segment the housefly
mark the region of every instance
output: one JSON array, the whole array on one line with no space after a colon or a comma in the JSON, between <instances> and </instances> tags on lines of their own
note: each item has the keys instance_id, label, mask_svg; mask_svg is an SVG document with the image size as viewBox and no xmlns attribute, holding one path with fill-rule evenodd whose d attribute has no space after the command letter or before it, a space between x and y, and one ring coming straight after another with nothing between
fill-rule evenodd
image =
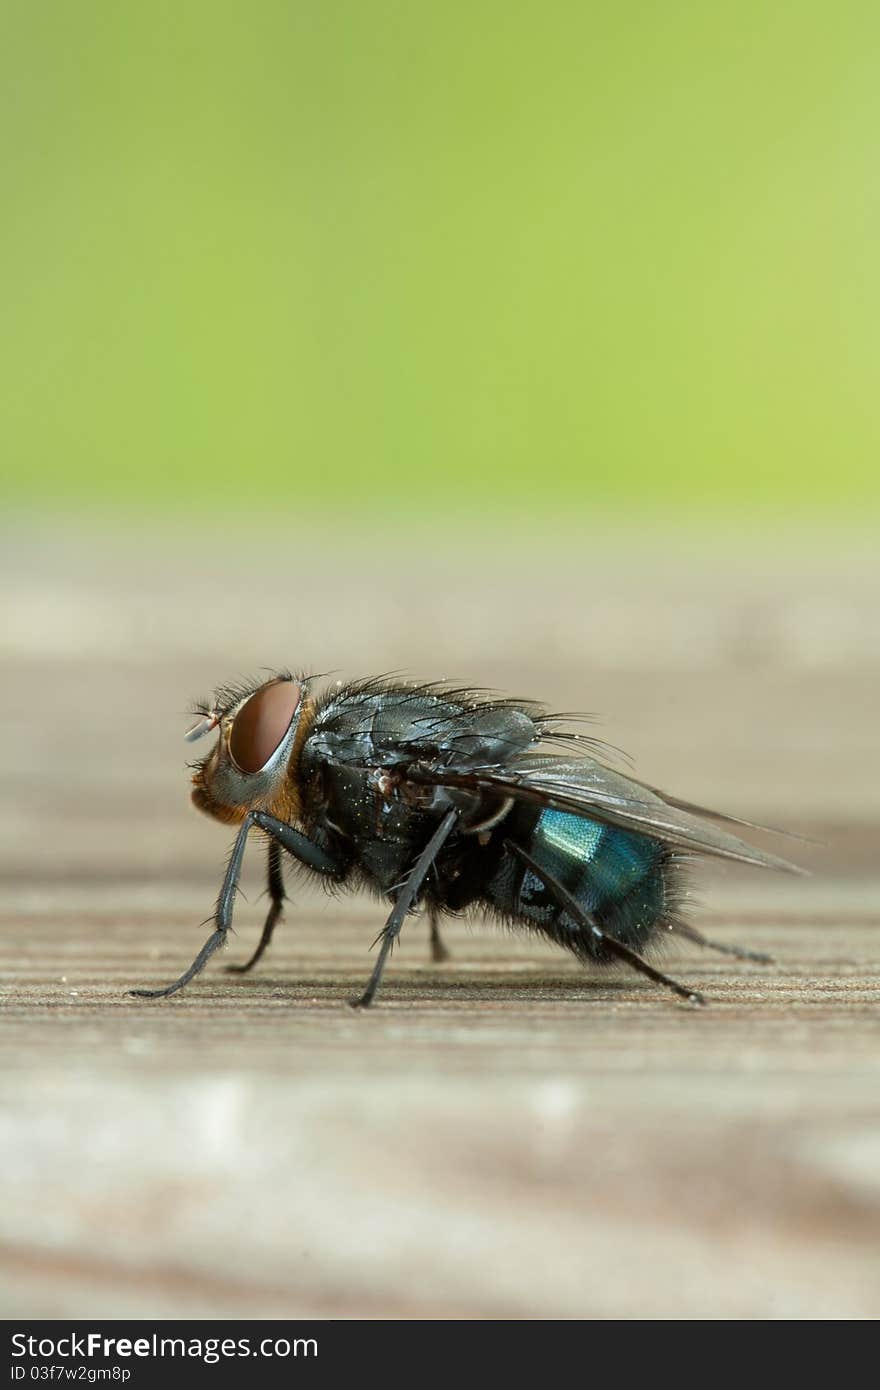
<instances>
[{"instance_id":1,"label":"housefly","mask_svg":"<svg viewBox=\"0 0 880 1390\"><path fill-rule=\"evenodd\" d=\"M704 1003L700 995L666 975L642 955L671 934L735 956L767 961L766 956L710 941L683 919L683 870L694 856L705 855L767 868L794 869L784 860L751 847L727 827L738 822L648 787L606 764L595 741L568 730L540 704L437 683L418 684L371 677L315 694L310 677L281 672L260 683L220 690L211 704L197 707L198 721L186 736L190 742L216 731L216 743L194 767L192 801L205 814L238 827L213 917L214 930L189 968L166 988L132 991L141 998L169 997L189 983L226 939L248 834L256 828L266 838L269 909L258 947L241 972L254 966L268 946L284 905L282 857L288 855L312 874L335 885L369 889L390 904L371 978L355 1005L370 1005L406 916L421 904L428 910L434 959L444 957L437 917L471 908L546 936L588 965L622 962L691 1003Z\"/></svg>"}]
</instances>

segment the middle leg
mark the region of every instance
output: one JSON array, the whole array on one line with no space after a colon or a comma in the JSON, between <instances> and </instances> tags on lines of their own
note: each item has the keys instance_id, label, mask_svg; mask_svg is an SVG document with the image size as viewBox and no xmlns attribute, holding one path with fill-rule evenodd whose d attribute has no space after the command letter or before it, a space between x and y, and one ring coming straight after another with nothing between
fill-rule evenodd
<instances>
[{"instance_id":1,"label":"middle leg","mask_svg":"<svg viewBox=\"0 0 880 1390\"><path fill-rule=\"evenodd\" d=\"M451 958L451 954L442 939L439 927L439 920L440 914L436 907L431 905L428 910L430 929L430 938L431 958L434 964L444 963Z\"/></svg>"},{"instance_id":2,"label":"middle leg","mask_svg":"<svg viewBox=\"0 0 880 1390\"><path fill-rule=\"evenodd\" d=\"M366 1008L371 1004L380 982L385 966L406 916L416 901L425 879L445 842L457 824L460 812L453 808L445 815L417 860L414 867L399 893L380 937L381 945L378 958L364 994L352 1002L353 1007Z\"/></svg>"}]
</instances>

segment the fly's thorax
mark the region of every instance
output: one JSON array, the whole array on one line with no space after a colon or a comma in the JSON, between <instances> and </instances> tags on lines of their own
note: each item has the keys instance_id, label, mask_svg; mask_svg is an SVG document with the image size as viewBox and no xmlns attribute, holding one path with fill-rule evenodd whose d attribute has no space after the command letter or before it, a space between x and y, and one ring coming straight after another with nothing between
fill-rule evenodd
<instances>
[{"instance_id":1,"label":"fly's thorax","mask_svg":"<svg viewBox=\"0 0 880 1390\"><path fill-rule=\"evenodd\" d=\"M300 811L299 760L301 749L314 717L314 702L308 697L307 682L287 677L276 677L253 690L243 693L229 709L211 716L219 730L218 742L209 755L197 766L193 778L192 802L204 813L227 823L240 822L251 808L266 810L286 821L297 819Z\"/></svg>"},{"instance_id":2,"label":"fly's thorax","mask_svg":"<svg viewBox=\"0 0 880 1390\"><path fill-rule=\"evenodd\" d=\"M316 764L326 761L371 767L392 767L406 763L439 761L443 766L467 767L500 764L531 747L540 736L536 716L513 702L491 700L475 692L446 690L436 685L369 681L344 685L320 698L307 756Z\"/></svg>"}]
</instances>

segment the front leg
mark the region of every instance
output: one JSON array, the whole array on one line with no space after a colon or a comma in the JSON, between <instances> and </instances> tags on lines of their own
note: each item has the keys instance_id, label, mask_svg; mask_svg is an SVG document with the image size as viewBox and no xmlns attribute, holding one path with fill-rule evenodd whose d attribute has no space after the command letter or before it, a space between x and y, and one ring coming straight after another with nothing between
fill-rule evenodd
<instances>
[{"instance_id":1,"label":"front leg","mask_svg":"<svg viewBox=\"0 0 880 1390\"><path fill-rule=\"evenodd\" d=\"M267 886L270 899L270 905L259 943L248 961L243 964L232 963L226 966L227 972L242 974L249 972L257 963L269 945L276 925L282 914L285 898L285 894L281 864L281 848L277 840L272 839L269 843L267 864L268 882Z\"/></svg>"},{"instance_id":2,"label":"front leg","mask_svg":"<svg viewBox=\"0 0 880 1390\"><path fill-rule=\"evenodd\" d=\"M241 870L248 833L254 825L263 830L278 844L304 864L320 873L337 878L344 876L344 865L293 827L264 812L252 810L245 815L235 840L224 877L214 915L215 930L206 942L191 965L178 979L168 986L156 990L136 989L128 992L135 997L148 998L168 997L182 989L199 973L216 950L225 942L227 932L231 924L233 903Z\"/></svg>"}]
</instances>

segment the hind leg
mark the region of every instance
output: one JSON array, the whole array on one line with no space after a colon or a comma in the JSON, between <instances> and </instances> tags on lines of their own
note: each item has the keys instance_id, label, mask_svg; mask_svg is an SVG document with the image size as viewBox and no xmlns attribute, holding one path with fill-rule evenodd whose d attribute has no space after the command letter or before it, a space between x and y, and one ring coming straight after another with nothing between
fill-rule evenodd
<instances>
[{"instance_id":1,"label":"hind leg","mask_svg":"<svg viewBox=\"0 0 880 1390\"><path fill-rule=\"evenodd\" d=\"M506 848L528 866L567 915L580 924L592 937L598 954L608 954L624 961L634 969L656 983L661 984L692 1005L702 1006L707 1002L700 993L685 986L652 966L635 951L600 928L593 918L586 912L558 879L518 845L511 841L506 841Z\"/></svg>"},{"instance_id":2,"label":"hind leg","mask_svg":"<svg viewBox=\"0 0 880 1390\"><path fill-rule=\"evenodd\" d=\"M773 958L768 954L718 942L705 936L696 929L687 924L677 921L673 923L674 933L687 939L705 948L743 960L748 960L764 964L774 964Z\"/></svg>"}]
</instances>

